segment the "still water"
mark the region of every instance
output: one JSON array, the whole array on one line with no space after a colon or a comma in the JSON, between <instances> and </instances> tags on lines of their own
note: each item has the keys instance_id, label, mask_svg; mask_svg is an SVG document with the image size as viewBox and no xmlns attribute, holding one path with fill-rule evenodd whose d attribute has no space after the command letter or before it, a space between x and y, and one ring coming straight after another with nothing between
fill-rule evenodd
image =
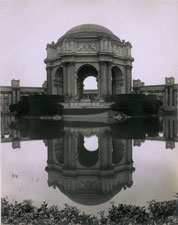
<instances>
[{"instance_id":1,"label":"still water","mask_svg":"<svg viewBox=\"0 0 178 225\"><path fill-rule=\"evenodd\" d=\"M65 203L76 206L82 211L95 214L97 211L104 210L107 212L110 206L111 202L138 205L142 206L147 204L147 201L154 199L158 201L169 200L173 198L174 193L178 192L178 166L177 161L178 155L177 118L173 116L161 117L160 118L154 117L138 119L130 119L122 122L112 121L106 123L102 122L75 122L49 121L33 119L25 119L15 120L13 116L2 117L1 124L1 151L2 173L1 180L2 184L1 197L7 197L11 201L22 201L27 199L31 199L34 205L39 206L44 200L50 205L56 205L62 208Z\"/></svg>"}]
</instances>

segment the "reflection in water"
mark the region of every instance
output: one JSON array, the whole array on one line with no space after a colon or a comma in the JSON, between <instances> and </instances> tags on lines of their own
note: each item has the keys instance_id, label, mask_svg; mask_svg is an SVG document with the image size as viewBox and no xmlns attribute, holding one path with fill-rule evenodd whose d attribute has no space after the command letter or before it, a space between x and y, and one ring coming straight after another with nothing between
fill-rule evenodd
<instances>
[{"instance_id":1,"label":"reflection in water","mask_svg":"<svg viewBox=\"0 0 178 225\"><path fill-rule=\"evenodd\" d=\"M132 174L134 171L132 153L132 139L134 145L139 146L146 140L151 140L166 141L166 148L174 148L175 144L178 140L177 135L177 118L169 115L169 117L159 118L154 117L138 119L130 119L120 123L113 123L109 124L103 123L77 122L67 122L45 121L34 119L22 119L16 122L13 117L2 119L2 133L1 138L2 142L12 142L12 148L20 148L20 141L35 140L43 140L48 150L48 156L46 170L48 174L48 185L54 188L58 188L68 197L75 202L86 205L97 205L108 201L123 189L131 188L133 181ZM95 143L98 147L92 151L88 150L85 144L85 138L95 136L98 143ZM17 178L17 174L13 174L13 178Z\"/></svg>"},{"instance_id":2,"label":"reflection in water","mask_svg":"<svg viewBox=\"0 0 178 225\"><path fill-rule=\"evenodd\" d=\"M47 141L48 151L48 159L46 171L48 172L48 185L50 186L57 187L72 200L78 203L87 205L100 204L109 200L123 188L131 187L132 183L132 172L134 171L132 157L132 143L130 139L126 140L112 137L111 132L108 132L108 126L106 129L98 127L82 128L73 129L70 127L65 127L63 135L61 138L49 140ZM98 139L98 149L92 152L87 150L84 145L84 134L91 135L96 131Z\"/></svg>"}]
</instances>

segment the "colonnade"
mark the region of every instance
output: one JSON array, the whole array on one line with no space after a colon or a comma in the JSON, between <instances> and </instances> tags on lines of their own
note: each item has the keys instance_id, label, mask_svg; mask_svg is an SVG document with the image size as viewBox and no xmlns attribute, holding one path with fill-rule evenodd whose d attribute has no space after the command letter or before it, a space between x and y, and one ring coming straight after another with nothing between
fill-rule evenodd
<instances>
[{"instance_id":1,"label":"colonnade","mask_svg":"<svg viewBox=\"0 0 178 225\"><path fill-rule=\"evenodd\" d=\"M97 72L94 76L96 77L98 84L98 99L104 99L112 95L113 93L112 86L112 69L113 67L117 67L120 72L121 76L116 74L118 77L115 82L116 82L117 89L122 89L121 91L117 91L117 92L113 94L123 94L131 93L132 80L131 75L132 66L122 66L111 63L113 62L107 61L99 61L101 62L95 63L95 67L91 62L91 64L87 63L82 63L78 65L77 66L75 62L66 62L61 64L58 68L62 68L63 70L63 79L62 92L65 98L69 100L70 99L75 99L81 95L82 93L81 89L82 89L81 79L78 74L81 67L89 66L94 68ZM55 74L58 69L49 67L47 67L47 81L48 85L47 86L48 94L53 94L55 95L60 93L57 93L57 89L55 87L55 80L56 82Z\"/></svg>"}]
</instances>

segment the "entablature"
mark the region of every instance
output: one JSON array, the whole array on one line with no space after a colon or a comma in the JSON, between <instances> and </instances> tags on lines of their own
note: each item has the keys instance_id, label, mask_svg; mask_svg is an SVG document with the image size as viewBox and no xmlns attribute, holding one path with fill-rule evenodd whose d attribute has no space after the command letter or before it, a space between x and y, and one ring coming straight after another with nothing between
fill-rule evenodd
<instances>
[{"instance_id":1,"label":"entablature","mask_svg":"<svg viewBox=\"0 0 178 225\"><path fill-rule=\"evenodd\" d=\"M114 55L122 57L131 57L131 49L132 47L130 43L124 41L120 42L115 40L113 42L110 38L106 38L105 37L98 39L94 38L90 39L86 38L86 39L83 38L71 40L66 39L61 42L57 42L56 45L53 41L52 44L47 44L47 60L54 59L61 56L62 57L66 54L75 54L73 55L82 54L107 54Z\"/></svg>"}]
</instances>

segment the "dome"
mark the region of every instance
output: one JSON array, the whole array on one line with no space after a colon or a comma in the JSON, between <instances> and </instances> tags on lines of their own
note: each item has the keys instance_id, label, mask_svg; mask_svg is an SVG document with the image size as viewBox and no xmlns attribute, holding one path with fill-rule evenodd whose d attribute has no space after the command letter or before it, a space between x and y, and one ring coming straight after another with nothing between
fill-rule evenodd
<instances>
[{"instance_id":1,"label":"dome","mask_svg":"<svg viewBox=\"0 0 178 225\"><path fill-rule=\"evenodd\" d=\"M110 30L103 26L94 24L81 24L83 25L79 25L72 28L63 35L58 41L60 41L65 38L75 36L73 37L78 36L79 36L79 35L83 37L83 36L90 35L96 35L107 36L111 37L120 41L121 40L110 31Z\"/></svg>"}]
</instances>

